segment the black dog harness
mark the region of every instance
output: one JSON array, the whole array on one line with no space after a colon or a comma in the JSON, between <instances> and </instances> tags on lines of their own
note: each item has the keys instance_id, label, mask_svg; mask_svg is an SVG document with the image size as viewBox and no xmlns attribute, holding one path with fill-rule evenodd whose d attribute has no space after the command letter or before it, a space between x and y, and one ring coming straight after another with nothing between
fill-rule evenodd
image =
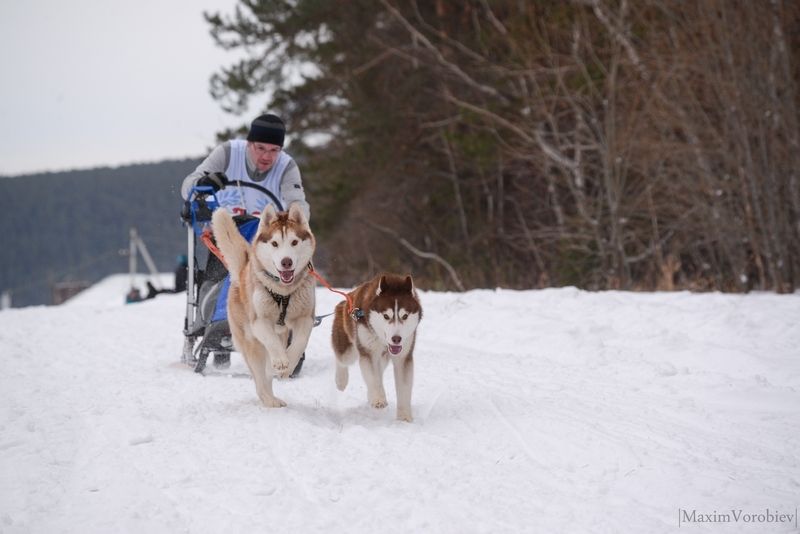
<instances>
[{"instance_id":1,"label":"black dog harness","mask_svg":"<svg viewBox=\"0 0 800 534\"><path fill-rule=\"evenodd\" d=\"M276 324L280 326L285 326L285 319L287 312L290 299L290 295L282 295L275 293L268 289L267 290L271 296L278 306L280 310L280 314L278 320Z\"/></svg>"}]
</instances>

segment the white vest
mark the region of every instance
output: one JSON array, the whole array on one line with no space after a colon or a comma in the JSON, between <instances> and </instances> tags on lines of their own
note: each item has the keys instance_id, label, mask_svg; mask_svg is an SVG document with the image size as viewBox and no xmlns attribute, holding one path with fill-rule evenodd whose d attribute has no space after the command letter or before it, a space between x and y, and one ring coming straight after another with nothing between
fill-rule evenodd
<instances>
[{"instance_id":1,"label":"white vest","mask_svg":"<svg viewBox=\"0 0 800 534\"><path fill-rule=\"evenodd\" d=\"M248 174L246 161L247 155L247 140L236 139L230 141L230 157L228 166L225 173L230 181L239 181L253 183L265 188L275 195L283 204L285 203L281 195L281 184L284 172L293 159L282 150L272 167L268 172L264 180L260 182L251 180ZM267 204L272 202L268 196L257 190L246 187L238 187L234 185L230 185L216 193L216 197L221 206L236 214L244 211L251 214L261 213Z\"/></svg>"}]
</instances>

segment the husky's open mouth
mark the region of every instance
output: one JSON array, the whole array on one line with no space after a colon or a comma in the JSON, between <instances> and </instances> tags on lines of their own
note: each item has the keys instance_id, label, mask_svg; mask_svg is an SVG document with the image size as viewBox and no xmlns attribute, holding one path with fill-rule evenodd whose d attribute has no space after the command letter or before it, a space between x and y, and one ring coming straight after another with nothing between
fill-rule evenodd
<instances>
[{"instance_id":1,"label":"husky's open mouth","mask_svg":"<svg viewBox=\"0 0 800 534\"><path fill-rule=\"evenodd\" d=\"M399 354L402 350L402 345L394 345L390 344L389 343L388 348L391 354L395 355Z\"/></svg>"},{"instance_id":2,"label":"husky's open mouth","mask_svg":"<svg viewBox=\"0 0 800 534\"><path fill-rule=\"evenodd\" d=\"M288 284L292 283L294 279L294 275L295 271L293 270L289 270L291 271L279 271L279 275L282 282L286 284Z\"/></svg>"}]
</instances>

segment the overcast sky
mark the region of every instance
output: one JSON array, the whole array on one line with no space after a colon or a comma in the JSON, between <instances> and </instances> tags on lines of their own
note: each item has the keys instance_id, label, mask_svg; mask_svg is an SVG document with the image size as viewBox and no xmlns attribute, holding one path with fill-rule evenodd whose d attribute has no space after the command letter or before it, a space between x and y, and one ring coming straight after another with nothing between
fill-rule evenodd
<instances>
[{"instance_id":1,"label":"overcast sky","mask_svg":"<svg viewBox=\"0 0 800 534\"><path fill-rule=\"evenodd\" d=\"M209 94L209 77L222 66L233 63L235 56L214 46L202 11L232 12L237 0L0 0L0 176L134 163L203 155L214 142L215 131L249 121L250 117L237 117L223 112Z\"/></svg>"}]
</instances>

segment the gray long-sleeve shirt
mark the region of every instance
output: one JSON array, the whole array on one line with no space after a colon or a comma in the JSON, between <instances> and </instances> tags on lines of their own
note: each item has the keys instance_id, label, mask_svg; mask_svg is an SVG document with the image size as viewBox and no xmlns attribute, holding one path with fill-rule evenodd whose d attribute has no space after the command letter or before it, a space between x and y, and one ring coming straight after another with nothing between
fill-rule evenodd
<instances>
[{"instance_id":1,"label":"gray long-sleeve shirt","mask_svg":"<svg viewBox=\"0 0 800 534\"><path fill-rule=\"evenodd\" d=\"M231 154L231 146L229 141L215 147L196 169L183 180L181 192L184 199L188 199L191 189L205 173L225 172L229 166ZM300 170L296 163L292 160L285 170L281 179L280 191L282 199L287 206L293 202L299 202L307 218L310 218L310 207L305 198L305 194L302 184ZM245 158L247 172L250 179L256 183L261 182L265 179L270 170L259 173L248 154Z\"/></svg>"}]
</instances>

